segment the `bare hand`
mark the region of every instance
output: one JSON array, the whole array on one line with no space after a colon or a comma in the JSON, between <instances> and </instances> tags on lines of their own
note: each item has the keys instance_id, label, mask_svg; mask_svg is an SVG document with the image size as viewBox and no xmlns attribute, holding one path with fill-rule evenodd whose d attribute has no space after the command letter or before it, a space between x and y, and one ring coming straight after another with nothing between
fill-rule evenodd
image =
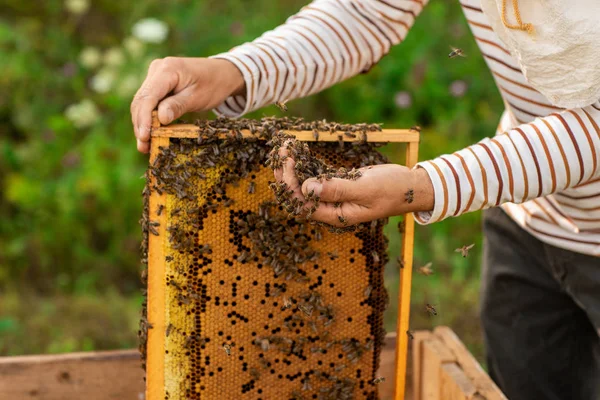
<instances>
[{"instance_id":1,"label":"bare hand","mask_svg":"<svg viewBox=\"0 0 600 400\"><path fill-rule=\"evenodd\" d=\"M152 112L158 105L158 117L162 125L166 125L188 112L208 110L216 107L231 95L243 93L245 84L242 74L234 64L226 60L219 59L166 57L168 58L154 60L150 65L146 79L134 97L131 106L131 114L138 150L146 154L149 150L151 119Z\"/></svg>"},{"instance_id":2,"label":"bare hand","mask_svg":"<svg viewBox=\"0 0 600 400\"><path fill-rule=\"evenodd\" d=\"M312 219L340 227L411 212L432 210L434 205L433 186L427 172L421 168L413 170L406 167L394 164L387 164L361 168L362 176L355 181L335 178L321 182L313 178L306 180L301 186L295 174L295 161L289 156L283 163L283 168L275 171L275 178L279 181L284 181L293 192L293 196L304 202L307 195L314 190L314 194L320 197L319 207L312 215ZM288 155L287 149L283 146L280 150L280 156ZM309 203L304 206L307 210L313 205Z\"/></svg>"}]
</instances>

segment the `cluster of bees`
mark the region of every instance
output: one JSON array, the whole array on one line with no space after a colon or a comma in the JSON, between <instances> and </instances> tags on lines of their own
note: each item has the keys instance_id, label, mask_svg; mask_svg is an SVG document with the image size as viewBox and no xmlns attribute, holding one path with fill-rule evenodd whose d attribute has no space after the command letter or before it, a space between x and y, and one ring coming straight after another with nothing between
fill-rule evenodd
<instances>
[{"instance_id":1,"label":"cluster of bees","mask_svg":"<svg viewBox=\"0 0 600 400\"><path fill-rule=\"evenodd\" d=\"M198 230L203 230L203 219L220 207L233 207L234 200L226 197L227 185L239 186L240 181L258 170L267 163L272 167L277 163L274 148L286 138L280 131L313 130L318 140L318 132L342 132L347 137L363 136L364 140L334 145L318 142L310 146L314 151L328 152L334 150L340 159L354 161L357 168L388 162L385 158L373 149L378 144L366 144L366 135L370 132L381 130L379 125L345 125L325 121L305 122L301 119L276 118L264 118L260 121L219 119L212 121L196 121L200 131L197 139L171 139L170 147L163 147L146 173L146 186L143 192L144 213L140 221L143 233L141 252L143 265L148 263L148 239L150 235L158 235L159 222L150 220L149 197L151 191L174 196L184 207L169 209L160 203L154 213L159 216L169 212L170 220L165 228L170 247L182 253L196 252L198 256L212 251L209 244L198 245L192 236L174 221L185 220L186 225ZM298 336L295 341L280 335L263 336L253 341L256 346L289 354L320 354L333 345L344 353L348 364L338 363L328 371L312 370L310 377L303 378L301 391L292 394L295 399L307 398L302 393L318 385L318 399L352 399L357 384L354 380L337 375L380 345L385 335L383 329L375 333L372 340L366 343L354 338L331 340L328 331L336 320L336 311L314 288L293 296L285 294L285 282L271 296L282 296L281 311L296 309L300 311L284 323L290 332L295 319L301 319L322 341L311 345ZM321 240L321 228L316 226L309 228L311 221L293 213L298 205L281 203L287 213L294 215L297 222L290 225L289 217L280 211L280 204L278 196L275 201L262 202L257 212L248 212L235 219L238 234L249 239L251 246L237 257L237 262L254 261L270 268L276 278L289 283L309 284L308 279L299 266L307 262L316 262L321 255L309 246L309 231L313 230L312 240ZM303 147L300 152L307 155L304 166L302 157L298 157L297 169L304 178L323 175L323 179L334 177L357 179L361 174L355 169L335 169L308 156L307 149ZM206 179L201 171L216 166L224 166L218 182L210 188L224 201L207 201L200 207L191 174L196 181ZM172 279L167 283L177 290L177 301L184 305L206 302L205 294L191 290L187 286ZM144 301L139 333L142 358L145 367L147 333L152 327L146 317L146 301ZM375 221L359 227L349 225L335 232L363 229L374 236L384 221ZM184 347L189 350L200 343L205 345L208 339L193 333L186 335ZM373 250L367 253L376 265L386 263L386 255ZM230 356L234 350L229 343L221 343L224 356ZM165 331L167 336L181 331L170 323ZM257 380L260 375L260 368L250 368L250 375ZM246 189L248 194L256 193L255 183L250 181ZM365 298L370 299L375 290L370 285L365 290ZM240 131L249 129L254 136L243 138ZM339 258L338 252L329 252L326 256L331 260ZM147 269L143 268L142 281L147 285ZM376 384L383 382L385 378L376 378L370 382ZM173 256L167 255L164 262L174 262ZM379 287L377 296L382 295Z\"/></svg>"},{"instance_id":2,"label":"cluster of bees","mask_svg":"<svg viewBox=\"0 0 600 400\"><path fill-rule=\"evenodd\" d=\"M362 172L356 168L348 169L344 167L336 168L329 165L317 157L312 155L307 143L298 141L292 134L279 133L270 142L271 148L266 165L275 170L281 168L287 157L292 158L295 162L294 170L300 185L309 178L315 178L321 181L335 178L352 180L356 180L362 176ZM285 182L272 182L270 186L278 203L288 212L290 217L297 217L303 215L307 220L311 219L312 215L317 209L321 199L311 191L303 201L293 196L293 190L289 188ZM365 229L370 225L362 224L351 225L345 216L339 214L338 219L343 226L342 228L331 226L318 221L317 224L328 228L330 232L339 233L352 232ZM280 156L280 150L284 145L290 155ZM336 203L337 208L341 205Z\"/></svg>"}]
</instances>

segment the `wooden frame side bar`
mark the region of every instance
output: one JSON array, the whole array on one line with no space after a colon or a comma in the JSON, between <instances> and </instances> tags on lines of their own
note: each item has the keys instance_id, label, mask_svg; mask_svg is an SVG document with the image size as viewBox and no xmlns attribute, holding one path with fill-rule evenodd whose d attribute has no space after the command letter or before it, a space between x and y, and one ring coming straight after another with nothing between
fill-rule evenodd
<instances>
[{"instance_id":1,"label":"wooden frame side bar","mask_svg":"<svg viewBox=\"0 0 600 400\"><path fill-rule=\"evenodd\" d=\"M159 216L157 212L159 205L166 206L166 194L160 194L155 190L151 190L149 202L149 219L160 224L154 228L159 232L158 236L149 233L148 254L148 291L147 318L152 327L148 329L147 360L152 360L151 364L147 362L146 378L147 382L146 389L146 399L164 399L164 391L165 375L164 370L165 322L166 296L164 283L165 269L166 223L166 213L164 212ZM158 137L151 140L150 166L160 153L160 147L169 147L170 137ZM157 118L153 118L153 129L159 128L160 124ZM150 186L154 185L155 177L151 175Z\"/></svg>"},{"instance_id":2,"label":"wooden frame side bar","mask_svg":"<svg viewBox=\"0 0 600 400\"><path fill-rule=\"evenodd\" d=\"M414 219L412 214L406 214L404 217L404 230L402 241L401 255L403 263L400 272L399 296L398 301L397 331L398 337L396 344L396 376L395 400L404 400L406 380L406 369L408 345L409 338L407 332L409 330L410 302L411 294L412 272L414 237ZM412 142L407 145L406 152L406 159L405 163L407 167L412 168L418 162L418 142Z\"/></svg>"}]
</instances>

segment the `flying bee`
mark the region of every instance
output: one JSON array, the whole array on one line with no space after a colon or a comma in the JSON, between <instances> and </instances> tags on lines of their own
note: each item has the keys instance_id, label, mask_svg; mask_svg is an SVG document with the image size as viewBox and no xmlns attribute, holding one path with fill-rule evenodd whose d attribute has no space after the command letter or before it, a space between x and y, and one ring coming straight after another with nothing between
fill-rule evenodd
<instances>
[{"instance_id":1,"label":"flying bee","mask_svg":"<svg viewBox=\"0 0 600 400\"><path fill-rule=\"evenodd\" d=\"M459 248L455 249L455 252L461 253L463 257L467 257L469 253L469 249L470 251L474 246L476 244L472 244L470 245L465 245Z\"/></svg>"},{"instance_id":2,"label":"flying bee","mask_svg":"<svg viewBox=\"0 0 600 400\"><path fill-rule=\"evenodd\" d=\"M437 312L433 305L432 305L428 303L425 306L426 311L428 312L430 316L434 316L437 315Z\"/></svg>"},{"instance_id":3,"label":"flying bee","mask_svg":"<svg viewBox=\"0 0 600 400\"><path fill-rule=\"evenodd\" d=\"M222 348L229 357L231 354L231 346L228 344L223 344Z\"/></svg>"},{"instance_id":4,"label":"flying bee","mask_svg":"<svg viewBox=\"0 0 600 400\"><path fill-rule=\"evenodd\" d=\"M383 377L379 377L375 378L372 382L375 384L377 384L385 382L385 378Z\"/></svg>"},{"instance_id":5,"label":"flying bee","mask_svg":"<svg viewBox=\"0 0 600 400\"><path fill-rule=\"evenodd\" d=\"M408 338L412 340L414 339L414 335L413 335L412 331L408 330L406 332L408 337L410 337Z\"/></svg>"},{"instance_id":6,"label":"flying bee","mask_svg":"<svg viewBox=\"0 0 600 400\"><path fill-rule=\"evenodd\" d=\"M453 58L455 58L459 56L462 57L466 57L462 49L453 47L451 46L452 51L449 53L448 57L452 59Z\"/></svg>"},{"instance_id":7,"label":"flying bee","mask_svg":"<svg viewBox=\"0 0 600 400\"><path fill-rule=\"evenodd\" d=\"M275 102L276 107L280 109L283 113L284 112L288 111L288 108L286 104L287 103L287 99L286 101L279 102Z\"/></svg>"},{"instance_id":8,"label":"flying bee","mask_svg":"<svg viewBox=\"0 0 600 400\"><path fill-rule=\"evenodd\" d=\"M281 311L284 311L292 307L292 302L289 298L285 297L283 299L283 306L281 307Z\"/></svg>"},{"instance_id":9,"label":"flying bee","mask_svg":"<svg viewBox=\"0 0 600 400\"><path fill-rule=\"evenodd\" d=\"M431 267L432 266L432 262L430 262L425 265L418 268L418 272L423 275L428 276L433 274L433 271Z\"/></svg>"},{"instance_id":10,"label":"flying bee","mask_svg":"<svg viewBox=\"0 0 600 400\"><path fill-rule=\"evenodd\" d=\"M409 189L405 194L405 199L409 204L413 202L414 200L414 191L413 189Z\"/></svg>"}]
</instances>

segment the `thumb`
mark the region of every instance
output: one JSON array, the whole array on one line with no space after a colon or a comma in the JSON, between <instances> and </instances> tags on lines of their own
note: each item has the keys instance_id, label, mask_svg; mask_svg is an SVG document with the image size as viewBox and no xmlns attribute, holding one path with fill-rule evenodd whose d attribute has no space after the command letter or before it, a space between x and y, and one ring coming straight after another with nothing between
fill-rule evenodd
<instances>
[{"instance_id":1,"label":"thumb","mask_svg":"<svg viewBox=\"0 0 600 400\"><path fill-rule=\"evenodd\" d=\"M359 199L361 191L357 181L352 181L344 179L334 178L330 180L324 180L320 182L315 178L310 178L305 181L302 186L302 191L305 197L313 190L315 195L320 197L320 201L325 202L344 202L353 201Z\"/></svg>"},{"instance_id":2,"label":"thumb","mask_svg":"<svg viewBox=\"0 0 600 400\"><path fill-rule=\"evenodd\" d=\"M159 120L162 125L167 125L191 110L191 92L186 89L161 101L158 107L158 116Z\"/></svg>"}]
</instances>

